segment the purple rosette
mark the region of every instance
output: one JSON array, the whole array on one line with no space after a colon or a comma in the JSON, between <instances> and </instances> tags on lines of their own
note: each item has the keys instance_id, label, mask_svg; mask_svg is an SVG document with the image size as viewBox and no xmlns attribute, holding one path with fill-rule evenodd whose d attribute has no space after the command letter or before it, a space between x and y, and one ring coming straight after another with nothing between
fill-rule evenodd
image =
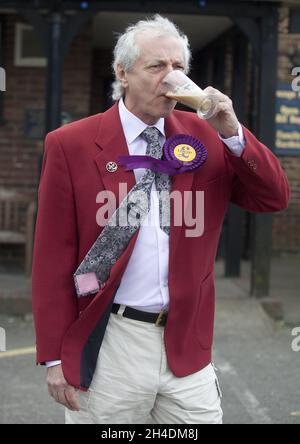
<instances>
[{"instance_id":1,"label":"purple rosette","mask_svg":"<svg viewBox=\"0 0 300 444\"><path fill-rule=\"evenodd\" d=\"M208 157L207 151L203 143L197 139L191 136L179 134L180 135L175 135L166 140L163 148L164 156L168 162L177 162L178 174L183 172L190 171L200 168L206 161ZM189 155L191 158L189 161Z\"/></svg>"},{"instance_id":2,"label":"purple rosette","mask_svg":"<svg viewBox=\"0 0 300 444\"><path fill-rule=\"evenodd\" d=\"M175 135L166 140L163 149L163 158L160 160L154 158L150 156L120 156L119 161L125 168L128 171L140 168L146 168L156 172L163 173L172 176L198 169L206 162L208 155L206 148L202 142L191 136L180 134L179 135Z\"/></svg>"}]
</instances>

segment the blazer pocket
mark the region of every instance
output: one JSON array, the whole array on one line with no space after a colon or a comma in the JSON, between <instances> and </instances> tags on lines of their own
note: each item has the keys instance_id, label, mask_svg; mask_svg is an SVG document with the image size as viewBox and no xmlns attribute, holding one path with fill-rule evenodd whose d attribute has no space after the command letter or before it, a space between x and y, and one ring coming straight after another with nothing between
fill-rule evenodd
<instances>
[{"instance_id":1,"label":"blazer pocket","mask_svg":"<svg viewBox=\"0 0 300 444\"><path fill-rule=\"evenodd\" d=\"M95 294L93 295L81 297L78 300L79 315L80 317L85 310L91 303L94 299L96 295Z\"/></svg>"},{"instance_id":2,"label":"blazer pocket","mask_svg":"<svg viewBox=\"0 0 300 444\"><path fill-rule=\"evenodd\" d=\"M215 303L214 277L214 273L212 271L205 279L202 283L199 292L198 304L197 308L196 327L196 333L202 349L208 350L212 347L213 339L214 325Z\"/></svg>"},{"instance_id":3,"label":"blazer pocket","mask_svg":"<svg viewBox=\"0 0 300 444\"><path fill-rule=\"evenodd\" d=\"M210 231L221 227L224 219L225 213L227 209L230 198L230 191L229 184L227 176L221 176L221 177L212 181L197 184L197 191L202 191L204 194L204 232Z\"/></svg>"}]
</instances>

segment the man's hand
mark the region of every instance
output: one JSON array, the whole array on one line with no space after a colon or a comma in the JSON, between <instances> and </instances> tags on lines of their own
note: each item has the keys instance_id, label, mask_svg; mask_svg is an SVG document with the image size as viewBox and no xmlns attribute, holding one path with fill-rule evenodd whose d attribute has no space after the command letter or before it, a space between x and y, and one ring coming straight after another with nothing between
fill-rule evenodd
<instances>
[{"instance_id":1,"label":"man's hand","mask_svg":"<svg viewBox=\"0 0 300 444\"><path fill-rule=\"evenodd\" d=\"M80 411L80 408L78 398L78 394L76 389L68 384L64 377L61 364L47 369L47 381L49 394L54 398L56 402L62 404L70 410L75 411Z\"/></svg>"},{"instance_id":2,"label":"man's hand","mask_svg":"<svg viewBox=\"0 0 300 444\"><path fill-rule=\"evenodd\" d=\"M238 136L239 122L233 108L232 102L230 98L222 93L216 89L212 87L207 87L204 91L208 94L215 96L218 102L215 115L210 119L207 120L210 125L224 138L229 138L233 136Z\"/></svg>"}]
</instances>

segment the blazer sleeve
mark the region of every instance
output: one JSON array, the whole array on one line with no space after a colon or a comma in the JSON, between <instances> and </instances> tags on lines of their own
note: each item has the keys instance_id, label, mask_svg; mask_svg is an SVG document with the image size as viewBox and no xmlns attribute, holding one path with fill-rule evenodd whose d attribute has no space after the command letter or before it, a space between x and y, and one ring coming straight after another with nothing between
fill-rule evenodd
<instances>
[{"instance_id":1,"label":"blazer sleeve","mask_svg":"<svg viewBox=\"0 0 300 444\"><path fill-rule=\"evenodd\" d=\"M61 348L64 336L71 325L78 317L77 300L72 276L76 267L78 248L78 241L75 205L71 179L65 155L56 133L52 131L46 138L41 178L38 193L38 213L36 226L32 278L32 293L33 311L36 331L37 363L43 364L47 361L61 360Z\"/></svg>"},{"instance_id":2,"label":"blazer sleeve","mask_svg":"<svg viewBox=\"0 0 300 444\"><path fill-rule=\"evenodd\" d=\"M233 174L233 184L231 197L231 201L241 207L251 212L276 212L286 209L288 205L290 196L290 190L287 177L282 168L279 161L276 157L266 146L259 142L251 132L243 127L246 143L244 150L241 157L237 157L226 148L225 153L225 159L229 168Z\"/></svg>"}]
</instances>

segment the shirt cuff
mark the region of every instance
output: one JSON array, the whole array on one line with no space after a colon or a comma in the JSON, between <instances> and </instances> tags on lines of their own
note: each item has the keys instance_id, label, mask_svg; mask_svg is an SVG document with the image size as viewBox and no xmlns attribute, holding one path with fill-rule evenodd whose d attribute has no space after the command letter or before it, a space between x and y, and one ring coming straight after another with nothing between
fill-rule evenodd
<instances>
[{"instance_id":1,"label":"shirt cuff","mask_svg":"<svg viewBox=\"0 0 300 444\"><path fill-rule=\"evenodd\" d=\"M221 140L236 157L241 157L242 154L245 148L245 139L242 127L240 123L239 122L238 132L238 136L233 136L229 138L223 138L219 133L219 136Z\"/></svg>"},{"instance_id":2,"label":"shirt cuff","mask_svg":"<svg viewBox=\"0 0 300 444\"><path fill-rule=\"evenodd\" d=\"M50 368L58 365L62 365L61 364L62 361L58 360L56 361L50 361L46 362L46 368Z\"/></svg>"}]
</instances>

